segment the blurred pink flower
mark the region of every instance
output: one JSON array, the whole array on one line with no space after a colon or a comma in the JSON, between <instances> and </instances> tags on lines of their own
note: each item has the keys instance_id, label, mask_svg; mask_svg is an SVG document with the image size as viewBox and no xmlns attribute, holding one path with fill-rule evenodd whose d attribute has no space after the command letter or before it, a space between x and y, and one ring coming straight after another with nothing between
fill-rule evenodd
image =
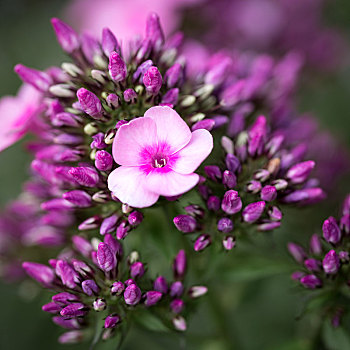
<instances>
[{"instance_id":1,"label":"blurred pink flower","mask_svg":"<svg viewBox=\"0 0 350 350\"><path fill-rule=\"evenodd\" d=\"M211 134L206 129L200 129L192 132L183 119L172 108L165 106L157 106L149 109L143 117L135 119L120 127L114 140L113 147L114 160L121 165L110 174L108 180L108 187L119 200L134 207L147 207L155 204L160 195L172 197L185 193L195 186L199 180L199 175L193 173L210 153L213 147L213 140Z\"/></svg>"},{"instance_id":2,"label":"blurred pink flower","mask_svg":"<svg viewBox=\"0 0 350 350\"><path fill-rule=\"evenodd\" d=\"M135 36L144 34L144 27L148 14L155 11L161 19L162 27L166 35L175 30L181 20L179 9L203 1L201 0L102 0L76 0L66 9L66 18L77 27L80 31L86 31L99 37L104 27L109 27L119 40L124 42L128 39L133 39Z\"/></svg>"},{"instance_id":3,"label":"blurred pink flower","mask_svg":"<svg viewBox=\"0 0 350 350\"><path fill-rule=\"evenodd\" d=\"M34 116L38 113L40 106L41 93L31 86L27 84L23 84L16 96L5 96L0 99L0 151L1 151L10 146L21 138L28 130L29 124Z\"/></svg>"}]
</instances>

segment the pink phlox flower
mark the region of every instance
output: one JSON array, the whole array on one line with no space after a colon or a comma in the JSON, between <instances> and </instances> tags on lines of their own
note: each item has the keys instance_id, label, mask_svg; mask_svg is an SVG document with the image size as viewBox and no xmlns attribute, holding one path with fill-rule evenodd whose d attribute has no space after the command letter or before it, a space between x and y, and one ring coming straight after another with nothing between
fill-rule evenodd
<instances>
[{"instance_id":1,"label":"pink phlox flower","mask_svg":"<svg viewBox=\"0 0 350 350\"><path fill-rule=\"evenodd\" d=\"M0 151L5 149L20 139L28 130L31 122L40 109L41 93L34 88L27 84L23 84L16 96L5 96L0 99Z\"/></svg>"},{"instance_id":2,"label":"pink phlox flower","mask_svg":"<svg viewBox=\"0 0 350 350\"><path fill-rule=\"evenodd\" d=\"M199 180L199 175L194 172L210 153L213 147L213 138L209 131L203 129L199 129L192 132L183 119L172 108L165 106L155 106L146 111L144 117L137 118L120 127L113 142L113 155L115 162L121 165L110 174L108 180L108 187L119 200L134 207L147 207L156 203L160 195L170 197L185 193L195 186Z\"/></svg>"}]
</instances>

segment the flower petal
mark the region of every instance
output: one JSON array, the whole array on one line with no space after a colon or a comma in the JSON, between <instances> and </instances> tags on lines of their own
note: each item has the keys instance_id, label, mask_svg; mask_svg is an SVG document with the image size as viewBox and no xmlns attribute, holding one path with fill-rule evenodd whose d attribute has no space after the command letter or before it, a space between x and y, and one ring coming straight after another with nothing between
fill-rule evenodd
<instances>
[{"instance_id":1,"label":"flower petal","mask_svg":"<svg viewBox=\"0 0 350 350\"><path fill-rule=\"evenodd\" d=\"M168 171L164 172L161 167L160 169L156 169L148 174L145 179L144 185L148 190L163 196L176 196L184 193L188 191L194 187L198 183L199 179L199 175L195 174L189 174L185 175L177 173L173 171Z\"/></svg>"},{"instance_id":2,"label":"flower petal","mask_svg":"<svg viewBox=\"0 0 350 350\"><path fill-rule=\"evenodd\" d=\"M108 188L121 202L129 204L130 206L139 208L148 207L154 204L159 199L159 195L152 192L148 190L143 186L145 178L145 174L137 167L133 167L121 166L113 171L108 178Z\"/></svg>"},{"instance_id":3,"label":"flower petal","mask_svg":"<svg viewBox=\"0 0 350 350\"><path fill-rule=\"evenodd\" d=\"M199 166L208 156L211 152L213 148L213 138L210 132L204 129L198 129L192 133L192 137L189 143L182 149L176 153L177 159L173 165L170 167L175 171L182 174L189 174L194 172Z\"/></svg>"},{"instance_id":4,"label":"flower petal","mask_svg":"<svg viewBox=\"0 0 350 350\"><path fill-rule=\"evenodd\" d=\"M171 149L171 153L175 153L181 149L189 143L191 138L191 133L190 129L186 123L179 115L176 111L171 108L167 106L156 106L147 110L144 116L147 117L152 118L156 124L157 130L157 135L158 143L164 143L169 145Z\"/></svg>"},{"instance_id":5,"label":"flower petal","mask_svg":"<svg viewBox=\"0 0 350 350\"><path fill-rule=\"evenodd\" d=\"M126 166L137 166L145 163L144 157L142 157L142 153L146 147L153 146L156 142L156 123L150 118L141 117L133 120L128 123L121 126L118 131L114 139L112 151L114 159L118 164Z\"/></svg>"}]
</instances>

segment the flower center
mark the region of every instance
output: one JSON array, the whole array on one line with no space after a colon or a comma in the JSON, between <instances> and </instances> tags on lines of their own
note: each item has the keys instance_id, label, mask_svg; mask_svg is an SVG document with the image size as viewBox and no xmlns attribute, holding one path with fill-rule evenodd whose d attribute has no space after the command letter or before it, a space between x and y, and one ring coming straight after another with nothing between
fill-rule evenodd
<instances>
[{"instance_id":1,"label":"flower center","mask_svg":"<svg viewBox=\"0 0 350 350\"><path fill-rule=\"evenodd\" d=\"M158 155L153 156L151 164L153 168L162 168L166 166L167 162L167 158L166 156L157 154Z\"/></svg>"}]
</instances>

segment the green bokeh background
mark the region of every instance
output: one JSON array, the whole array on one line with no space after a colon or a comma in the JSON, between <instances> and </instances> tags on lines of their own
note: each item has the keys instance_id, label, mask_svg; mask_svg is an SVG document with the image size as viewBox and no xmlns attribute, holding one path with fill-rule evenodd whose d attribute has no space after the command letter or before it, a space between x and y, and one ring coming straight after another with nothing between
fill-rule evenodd
<instances>
[{"instance_id":1,"label":"green bokeh background","mask_svg":"<svg viewBox=\"0 0 350 350\"><path fill-rule=\"evenodd\" d=\"M234 251L219 262L220 278L209 272L204 281L210 281L211 291L209 296L203 298L197 313L190 322L189 334L186 340L188 349L224 350L222 339L226 336L231 349L244 350L297 350L322 349L321 345L312 345L313 332L320 319L312 315L296 320L301 314L305 298L289 279L289 258L285 251L285 244L291 236L294 240L305 241L311 233L319 231L322 219L327 215L337 213L338 207L327 201L313 210L309 209L301 212L292 209L286 216L285 227L272 234L258 237L255 248L244 247ZM57 0L0 0L0 96L15 93L21 83L12 70L16 62L39 68L60 63L65 58L57 44L49 22L51 17L60 15L67 1ZM40 310L42 304L48 301L48 295L34 293L33 284L11 285L0 283L0 349L8 350L19 349L57 349L86 348L86 346L64 346L56 344L56 339L61 332L50 320L49 316ZM332 130L337 137L350 147L350 64L339 69L336 73L325 76L314 76L312 83L306 82L299 92L300 110L313 112L318 116L323 126ZM28 175L28 165L30 161L20 142L0 154L1 207L20 193L21 185ZM176 334L153 332L132 328L124 349L180 349L185 340ZM327 9L326 20L342 29L349 44L350 22L350 2L346 0L333 0ZM334 331L326 325L323 334L328 349L350 349L350 343L343 329ZM143 230L153 232L155 241L162 235L179 234L171 231L163 220L159 220ZM172 246L155 260L158 264L165 263L169 254L174 254L176 246ZM146 241L144 259L153 254L152 241ZM350 184L346 181L335 186L345 192L350 190ZM252 259L248 253L254 248L257 252ZM349 323L345 323L345 328L350 335ZM220 308L226 311L222 314L218 313Z\"/></svg>"}]
</instances>

